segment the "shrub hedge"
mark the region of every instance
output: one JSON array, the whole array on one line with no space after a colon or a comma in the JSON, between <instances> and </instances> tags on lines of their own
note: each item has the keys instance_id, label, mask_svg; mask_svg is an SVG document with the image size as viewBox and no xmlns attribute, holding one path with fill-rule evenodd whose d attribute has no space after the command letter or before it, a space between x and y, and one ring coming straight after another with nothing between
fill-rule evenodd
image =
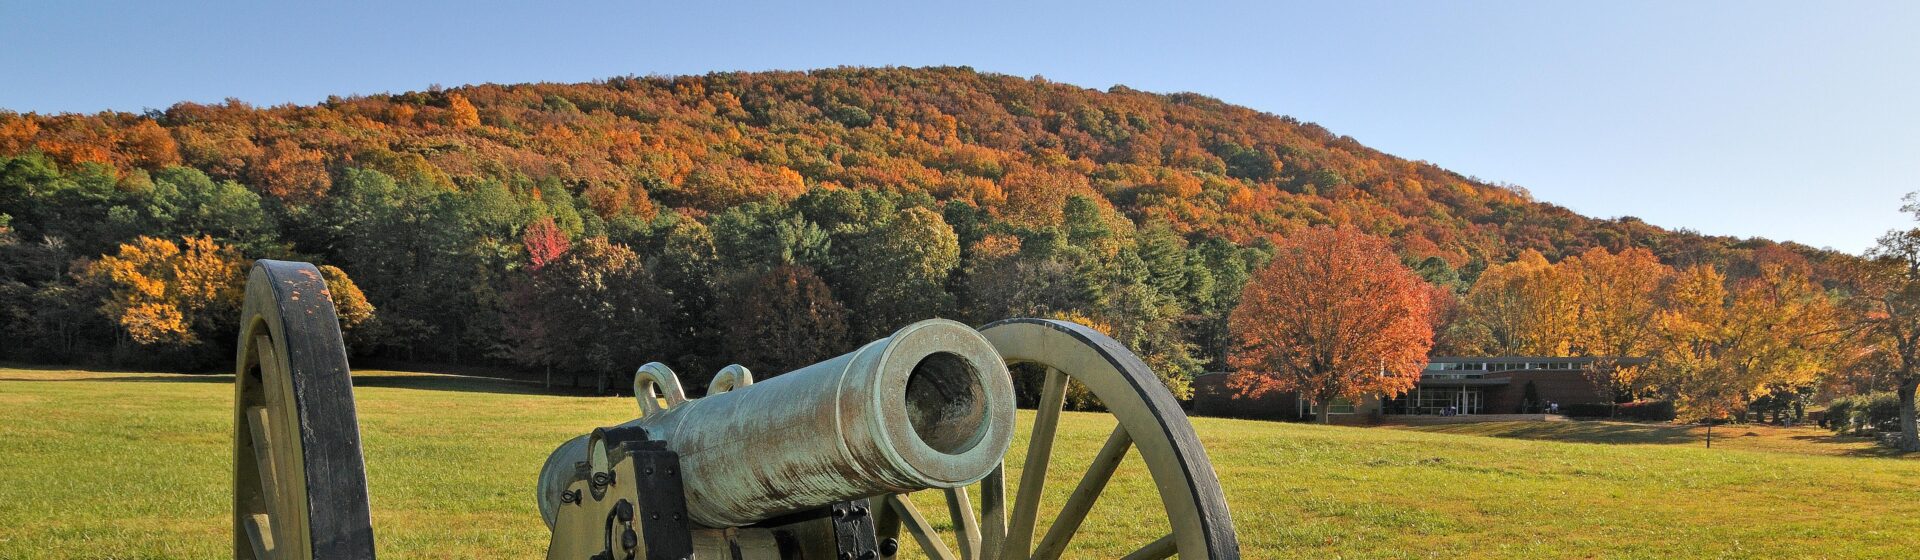
<instances>
[{"instance_id":1,"label":"shrub hedge","mask_svg":"<svg viewBox=\"0 0 1920 560\"><path fill-rule=\"evenodd\" d=\"M1606 403L1574 403L1561 405L1560 410L1562 414L1569 417L1588 418L1605 418L1612 415L1612 406Z\"/></svg>"},{"instance_id":2,"label":"shrub hedge","mask_svg":"<svg viewBox=\"0 0 1920 560\"><path fill-rule=\"evenodd\" d=\"M1675 406L1671 401L1659 400L1655 401L1638 401L1618 405L1615 416L1618 419L1645 421L1671 421L1677 417Z\"/></svg>"},{"instance_id":3,"label":"shrub hedge","mask_svg":"<svg viewBox=\"0 0 1920 560\"><path fill-rule=\"evenodd\" d=\"M1855 433L1898 431L1899 401L1897 395L1891 391L1874 393L1837 398L1830 402L1824 417L1826 427L1836 432Z\"/></svg>"}]
</instances>

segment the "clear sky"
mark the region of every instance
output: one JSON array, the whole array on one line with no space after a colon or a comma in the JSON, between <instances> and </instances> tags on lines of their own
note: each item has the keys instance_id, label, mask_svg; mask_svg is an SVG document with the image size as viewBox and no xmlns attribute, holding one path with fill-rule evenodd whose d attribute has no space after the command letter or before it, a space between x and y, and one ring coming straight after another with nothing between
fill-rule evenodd
<instances>
[{"instance_id":1,"label":"clear sky","mask_svg":"<svg viewBox=\"0 0 1920 560\"><path fill-rule=\"evenodd\" d=\"M1636 216L1655 224L1718 234L1770 237L1858 252L1885 230L1909 223L1897 210L1902 195L1920 185L1920 2L1608 2L1221 4L911 2L722 4L718 2L517 3L173 2L6 1L0 8L0 109L42 112L161 109L181 100L208 102L233 97L255 104L314 103L331 94L395 92L481 82L584 81L614 76L864 65L957 65L1101 88L1116 84L1157 92L1191 91L1324 125L1382 150L1491 180L1525 186L1537 197L1595 217Z\"/></svg>"}]
</instances>

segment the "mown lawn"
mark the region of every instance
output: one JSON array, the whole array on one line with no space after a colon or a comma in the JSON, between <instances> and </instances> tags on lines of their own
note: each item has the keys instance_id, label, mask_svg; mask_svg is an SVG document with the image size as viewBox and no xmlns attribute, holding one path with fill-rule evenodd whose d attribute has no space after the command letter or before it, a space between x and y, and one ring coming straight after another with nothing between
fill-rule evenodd
<instances>
[{"instance_id":1,"label":"mown lawn","mask_svg":"<svg viewBox=\"0 0 1920 560\"><path fill-rule=\"evenodd\" d=\"M1770 434L1738 427L1712 450L1660 428L1602 424L1446 426L1422 430L1330 427L1199 418L1196 423L1226 487L1246 558L1913 558L1920 545L1920 460L1867 456L1859 442L1794 438L1818 432ZM229 377L0 368L0 558L213 558L227 556L232 392ZM534 475L551 447L574 434L632 417L632 399L552 396L515 382L366 370L356 380L380 553L387 558L542 558L547 536L531 498ZM1069 556L1109 559L1165 531L1141 465L1131 461L1119 474ZM1102 415L1070 414L1065 421L1046 512L1058 505L1113 423ZM918 505L932 516L941 507L930 499Z\"/></svg>"},{"instance_id":2,"label":"mown lawn","mask_svg":"<svg viewBox=\"0 0 1920 560\"><path fill-rule=\"evenodd\" d=\"M1706 447L1709 431L1704 425L1596 421L1550 422L1521 422L1515 421L1419 426L1394 426L1401 429L1440 433L1570 442L1617 444L1652 444ZM1715 426L1711 431L1712 447L1722 449L1862 457L1885 457L1902 455L1892 448L1876 444L1871 437L1841 435L1814 425L1787 427L1760 424ZM1911 454L1912 459L1920 459L1920 454Z\"/></svg>"}]
</instances>

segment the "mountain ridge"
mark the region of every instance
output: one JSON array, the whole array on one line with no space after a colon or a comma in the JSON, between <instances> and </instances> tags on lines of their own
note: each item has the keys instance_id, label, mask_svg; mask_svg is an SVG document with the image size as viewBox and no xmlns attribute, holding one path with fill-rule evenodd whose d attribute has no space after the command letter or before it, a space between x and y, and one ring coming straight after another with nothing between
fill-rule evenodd
<instances>
[{"instance_id":1,"label":"mountain ridge","mask_svg":"<svg viewBox=\"0 0 1920 560\"><path fill-rule=\"evenodd\" d=\"M1116 84L1104 90L954 67L721 72L702 76L619 77L588 83L483 84L390 94L335 96L314 105L179 104L141 116L119 113L0 116L0 155L37 145L67 166L97 160L132 169L172 161L140 121L152 121L169 133L182 163L274 196L295 199L324 196L328 169L418 156L453 183L514 174L563 180L597 196L603 217L624 211L653 212L652 203L707 212L766 196L789 197L811 186L918 189L943 200L962 199L1020 219L1054 217L1062 192L1099 195L1138 223L1164 218L1186 233L1223 236L1242 242L1311 225L1346 223L1389 238L1412 260L1436 255L1457 266L1475 259L1498 261L1530 248L1554 258L1588 247L1648 246L1667 260L1683 260L1660 243L1676 232L1631 218L1593 218L1533 197L1523 189L1464 176L1431 163L1387 154L1319 125L1189 92L1151 93ZM1711 244L1735 245L1765 240L1699 235ZM821 147L866 152L867 159L817 153ZM472 115L453 116L456 97L472 109ZM22 134L22 121L37 123L37 134Z\"/></svg>"},{"instance_id":2,"label":"mountain ridge","mask_svg":"<svg viewBox=\"0 0 1920 560\"><path fill-rule=\"evenodd\" d=\"M1810 263L1815 274L1848 256L1801 246L1661 229L1633 218L1598 219L1424 162L1392 156L1317 125L1191 93L1152 94L1117 85L1103 90L956 68L858 68L611 79L589 83L489 84L329 99L314 105L181 104L144 114L0 114L0 322L27 337L0 355L63 362L91 356L188 368L219 362L232 327L221 286L252 257L309 260L364 291L357 352L411 360L518 365L599 374L662 358L705 372L736 359L757 371L780 372L922 318L946 315L980 323L1011 316L1061 317L1102 327L1146 358L1177 392L1208 363L1221 364L1230 344L1225 320L1254 269L1269 261L1273 242L1306 228L1339 225L1380 236L1447 300L1466 292L1485 268L1536 253L1552 261L1591 250L1645 248L1671 266L1713 265L1738 278L1784 252Z\"/></svg>"}]
</instances>

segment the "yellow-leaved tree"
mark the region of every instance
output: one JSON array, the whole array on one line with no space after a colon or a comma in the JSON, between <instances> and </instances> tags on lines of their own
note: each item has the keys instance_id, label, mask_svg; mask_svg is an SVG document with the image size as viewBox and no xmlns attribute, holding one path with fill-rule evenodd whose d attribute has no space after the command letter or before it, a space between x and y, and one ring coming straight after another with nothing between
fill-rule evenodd
<instances>
[{"instance_id":1,"label":"yellow-leaved tree","mask_svg":"<svg viewBox=\"0 0 1920 560\"><path fill-rule=\"evenodd\" d=\"M388 334L382 324L376 321L375 306L371 303L353 280L340 268L330 265L319 265L319 270L328 287L327 292L336 310L337 317L348 349L353 352L366 352L379 345Z\"/></svg>"},{"instance_id":2,"label":"yellow-leaved tree","mask_svg":"<svg viewBox=\"0 0 1920 560\"><path fill-rule=\"evenodd\" d=\"M1622 359L1647 356L1657 348L1653 321L1660 308L1658 294L1675 273L1646 249L1633 248L1614 253L1598 247L1563 261L1557 268L1573 304L1573 315L1560 320L1567 325L1568 355L1593 358L1593 364L1584 370L1589 379L1610 401L1645 368L1639 362Z\"/></svg>"},{"instance_id":3,"label":"yellow-leaved tree","mask_svg":"<svg viewBox=\"0 0 1920 560\"><path fill-rule=\"evenodd\" d=\"M448 125L461 129L479 126L481 121L476 107L462 95L455 93L447 95L449 113L448 120Z\"/></svg>"},{"instance_id":4,"label":"yellow-leaved tree","mask_svg":"<svg viewBox=\"0 0 1920 560\"><path fill-rule=\"evenodd\" d=\"M86 273L90 279L105 286L111 294L100 309L120 327L127 340L145 346L190 346L231 329L237 321L238 308L243 293L246 263L234 249L220 245L210 237L187 237L177 244L170 240L141 236L91 265Z\"/></svg>"},{"instance_id":5,"label":"yellow-leaved tree","mask_svg":"<svg viewBox=\"0 0 1920 560\"><path fill-rule=\"evenodd\" d=\"M1641 380L1647 388L1674 395L1677 412L1685 419L1710 419L1727 417L1754 387L1735 378L1723 359L1729 351L1725 280L1720 272L1708 266L1696 266L1680 272L1667 295L1666 307L1656 314L1655 324L1662 348L1658 360Z\"/></svg>"},{"instance_id":6,"label":"yellow-leaved tree","mask_svg":"<svg viewBox=\"0 0 1920 560\"><path fill-rule=\"evenodd\" d=\"M364 294L343 270L331 265L322 265L318 267L328 288L328 294L335 307L338 320L342 329L350 333L358 327L368 324L375 317L375 308L366 298Z\"/></svg>"},{"instance_id":7,"label":"yellow-leaved tree","mask_svg":"<svg viewBox=\"0 0 1920 560\"><path fill-rule=\"evenodd\" d=\"M1662 346L1657 358L1641 378L1647 388L1673 396L1680 418L1694 420L1738 419L1753 400L1774 388L1810 385L1824 368L1837 333L1833 303L1802 271L1767 264L1758 276L1740 282L1729 291L1724 275L1711 267L1699 266L1680 272L1667 293L1666 307L1655 315L1654 329Z\"/></svg>"},{"instance_id":8,"label":"yellow-leaved tree","mask_svg":"<svg viewBox=\"0 0 1920 560\"><path fill-rule=\"evenodd\" d=\"M1571 326L1576 304L1574 290L1563 273L1536 251L1528 250L1511 262L1493 266L1483 273L1462 302L1462 312L1473 332L1465 336L1473 350L1489 355L1563 356L1567 354L1572 337Z\"/></svg>"}]
</instances>

